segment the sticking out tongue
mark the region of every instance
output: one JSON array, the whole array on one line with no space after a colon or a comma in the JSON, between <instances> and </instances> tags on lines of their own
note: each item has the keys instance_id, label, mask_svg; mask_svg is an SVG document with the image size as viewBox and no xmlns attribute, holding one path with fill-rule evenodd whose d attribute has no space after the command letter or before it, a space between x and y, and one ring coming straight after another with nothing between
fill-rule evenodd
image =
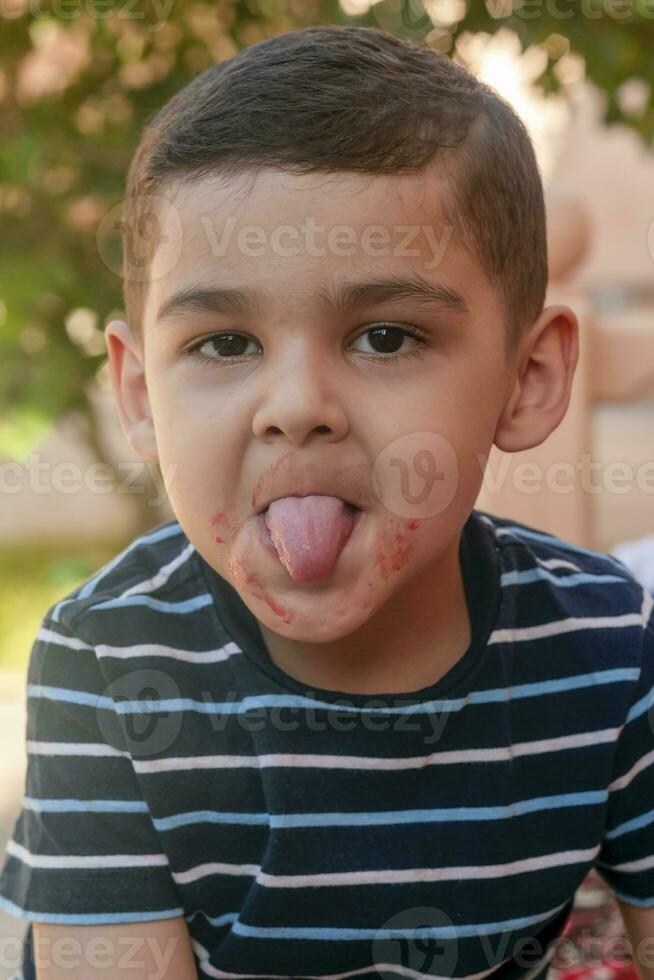
<instances>
[{"instance_id":1,"label":"sticking out tongue","mask_svg":"<svg viewBox=\"0 0 654 980\"><path fill-rule=\"evenodd\" d=\"M295 581L306 581L329 574L349 537L354 523L354 512L344 501L337 497L321 495L310 495L303 497L284 497L272 502L265 513L264 518L279 558Z\"/></svg>"}]
</instances>

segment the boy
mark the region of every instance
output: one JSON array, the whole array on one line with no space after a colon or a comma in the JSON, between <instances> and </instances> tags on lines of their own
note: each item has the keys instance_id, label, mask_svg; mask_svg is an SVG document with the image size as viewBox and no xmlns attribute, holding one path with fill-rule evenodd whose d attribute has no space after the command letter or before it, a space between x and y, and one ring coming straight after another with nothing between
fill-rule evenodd
<instances>
[{"instance_id":1,"label":"boy","mask_svg":"<svg viewBox=\"0 0 654 980\"><path fill-rule=\"evenodd\" d=\"M614 558L474 509L490 446L513 452L541 444L566 414L578 351L577 320L566 306L543 307L548 266L542 186L528 135L510 107L456 64L425 47L370 28L313 27L268 39L198 75L148 124L129 171L124 215L126 319L106 326L111 376L122 427L139 456L159 464L176 518L141 536L97 574L46 612L29 664L26 792L0 878L2 907L30 922L22 975L31 971L34 942L50 964L38 977L63 978L54 949L57 938L76 939L85 977L107 976L91 957L89 937L111 943L111 977L227 977L545 977L579 885L594 864L622 903L642 978L654 975L640 942L654 932L654 744L650 711L654 686L653 599ZM143 257L131 231L148 225L153 248ZM133 940L140 973L118 959Z\"/></svg>"}]
</instances>

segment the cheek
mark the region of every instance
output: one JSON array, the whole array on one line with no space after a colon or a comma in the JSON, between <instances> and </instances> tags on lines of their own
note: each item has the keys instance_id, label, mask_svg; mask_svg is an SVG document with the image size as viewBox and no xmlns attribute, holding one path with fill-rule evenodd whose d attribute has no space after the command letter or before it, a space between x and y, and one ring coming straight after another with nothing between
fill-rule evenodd
<instances>
[{"instance_id":1,"label":"cheek","mask_svg":"<svg viewBox=\"0 0 654 980\"><path fill-rule=\"evenodd\" d=\"M159 386L149 395L160 454L162 458L193 468L210 464L210 459L220 456L222 435L226 431L219 414L215 409L210 398L188 390L189 385L175 385L171 384Z\"/></svg>"},{"instance_id":2,"label":"cheek","mask_svg":"<svg viewBox=\"0 0 654 980\"><path fill-rule=\"evenodd\" d=\"M373 484L378 497L391 513L406 520L438 519L439 514L447 514L451 518L472 508L478 495L497 422L499 387L494 388L488 378L482 380L468 374L465 378L453 372L404 398L396 413L388 411L370 424L377 426L376 439L377 450L373 462Z\"/></svg>"},{"instance_id":3,"label":"cheek","mask_svg":"<svg viewBox=\"0 0 654 980\"><path fill-rule=\"evenodd\" d=\"M239 473L241 465L236 454L220 435L207 427L193 423L191 416L163 419L161 427L161 435L157 436L160 466L164 477L171 506L180 521L197 521L215 510L219 502L232 497L235 474Z\"/></svg>"}]
</instances>

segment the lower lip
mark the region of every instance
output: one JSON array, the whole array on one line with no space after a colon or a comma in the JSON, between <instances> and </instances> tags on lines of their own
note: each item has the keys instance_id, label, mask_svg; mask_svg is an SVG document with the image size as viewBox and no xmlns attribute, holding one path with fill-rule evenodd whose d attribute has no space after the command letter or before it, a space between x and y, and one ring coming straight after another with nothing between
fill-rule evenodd
<instances>
[{"instance_id":1,"label":"lower lip","mask_svg":"<svg viewBox=\"0 0 654 980\"><path fill-rule=\"evenodd\" d=\"M265 520L265 516L266 510L254 515L255 523L260 541L265 549L277 560L279 560L277 551L272 541L271 535ZM361 522L364 511L357 509L354 512L354 521L351 532L339 556L339 560L352 540Z\"/></svg>"}]
</instances>

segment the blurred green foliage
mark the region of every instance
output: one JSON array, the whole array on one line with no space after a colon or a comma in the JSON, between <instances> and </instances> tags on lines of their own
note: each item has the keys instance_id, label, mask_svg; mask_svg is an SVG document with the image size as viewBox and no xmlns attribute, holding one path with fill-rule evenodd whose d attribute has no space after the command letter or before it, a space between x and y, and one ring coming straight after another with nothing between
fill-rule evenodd
<instances>
[{"instance_id":1,"label":"blurred green foliage","mask_svg":"<svg viewBox=\"0 0 654 980\"><path fill-rule=\"evenodd\" d=\"M319 4L316 0L219 0L215 4L182 0L97 4L90 0L2 0L0 7L0 455L23 460L53 419L69 410L87 410L86 388L105 359L102 332L106 319L123 309L118 263L104 261L116 243L103 242L99 249L97 234L102 217L121 200L128 166L144 122L202 69L267 36L324 20L338 20L338 1ZM86 321L66 327L67 316L78 307L89 311Z\"/></svg>"},{"instance_id":2,"label":"blurred green foliage","mask_svg":"<svg viewBox=\"0 0 654 980\"><path fill-rule=\"evenodd\" d=\"M42 617L48 609L89 577L119 552L123 546L122 542L106 542L99 544L69 544L65 546L20 546L0 548L0 582L10 584L0 590L0 668L25 669L33 641L39 628Z\"/></svg>"},{"instance_id":3,"label":"blurred green foliage","mask_svg":"<svg viewBox=\"0 0 654 980\"><path fill-rule=\"evenodd\" d=\"M392 32L424 40L437 49L451 56L459 37L466 32L494 35L501 27L516 32L524 50L533 45L541 46L548 56L542 73L534 82L545 92L564 92L564 87L559 70L561 59L573 52L584 58L586 75L605 95L604 120L606 124L623 123L638 133L646 146L653 147L654 132L654 0L430 0L423 6L420 0L383 0L356 22L378 25ZM644 105L634 110L622 99L621 86L634 79L642 80L649 89Z\"/></svg>"}]
</instances>

